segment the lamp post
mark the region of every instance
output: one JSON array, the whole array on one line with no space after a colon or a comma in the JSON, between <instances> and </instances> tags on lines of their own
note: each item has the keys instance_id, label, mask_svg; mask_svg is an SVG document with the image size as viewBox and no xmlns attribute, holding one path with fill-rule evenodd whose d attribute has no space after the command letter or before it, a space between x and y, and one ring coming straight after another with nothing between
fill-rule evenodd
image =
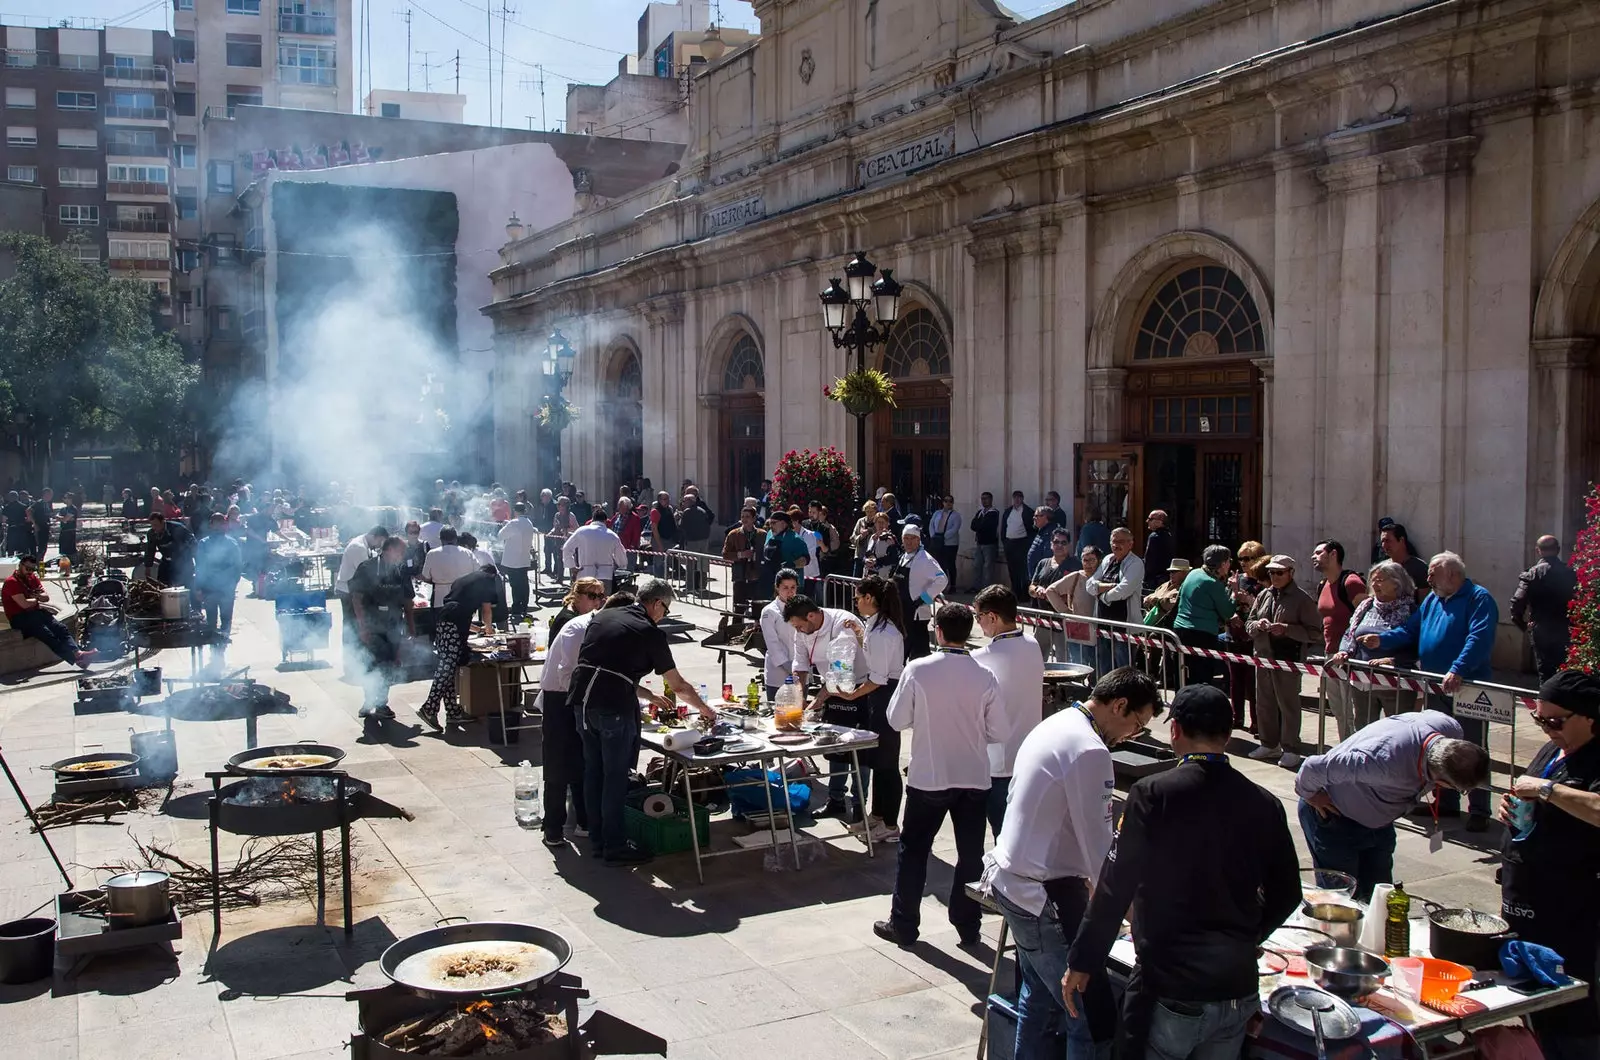
<instances>
[{"instance_id":1,"label":"lamp post","mask_svg":"<svg viewBox=\"0 0 1600 1060\"><path fill-rule=\"evenodd\" d=\"M841 288L839 278L834 278L820 296L825 326L830 333L835 348L855 351L856 372L865 372L867 351L885 343L898 316L902 287L886 268L875 281L878 270L860 250L844 269L846 285ZM868 491L866 475L866 422L874 408L846 403L846 408L857 420L857 467L859 486L864 497ZM869 308L876 322L869 318Z\"/></svg>"},{"instance_id":2,"label":"lamp post","mask_svg":"<svg viewBox=\"0 0 1600 1060\"><path fill-rule=\"evenodd\" d=\"M558 327L549 336L541 363L542 372L546 379L545 399L548 406L554 409L556 401L563 400L563 392L572 375L576 354ZM553 481L559 483L561 478L560 427L551 431L554 443L552 448L554 469Z\"/></svg>"}]
</instances>

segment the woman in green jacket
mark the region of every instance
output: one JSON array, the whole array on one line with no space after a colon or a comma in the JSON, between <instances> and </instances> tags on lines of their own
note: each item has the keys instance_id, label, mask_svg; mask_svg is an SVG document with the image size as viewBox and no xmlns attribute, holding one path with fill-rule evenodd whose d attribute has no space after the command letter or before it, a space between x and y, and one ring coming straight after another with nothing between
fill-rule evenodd
<instances>
[{"instance_id":1,"label":"woman in green jacket","mask_svg":"<svg viewBox=\"0 0 1600 1060\"><path fill-rule=\"evenodd\" d=\"M1201 567L1190 572L1181 586L1174 629L1181 643L1187 646L1215 650L1219 648L1218 638L1229 620L1236 612L1237 606L1226 585L1232 557L1231 550L1221 544L1214 544L1203 550ZM1190 655L1187 659L1189 683L1209 683L1217 672L1218 661L1199 655Z\"/></svg>"}]
</instances>

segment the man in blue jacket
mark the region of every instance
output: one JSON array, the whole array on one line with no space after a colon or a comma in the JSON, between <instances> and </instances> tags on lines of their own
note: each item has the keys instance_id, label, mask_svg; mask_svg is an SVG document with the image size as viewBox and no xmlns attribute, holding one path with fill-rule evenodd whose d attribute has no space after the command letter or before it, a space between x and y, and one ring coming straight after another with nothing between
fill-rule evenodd
<instances>
[{"instance_id":1,"label":"man in blue jacket","mask_svg":"<svg viewBox=\"0 0 1600 1060\"><path fill-rule=\"evenodd\" d=\"M1388 649L1414 645L1419 659L1419 670L1446 675L1440 683L1441 692L1429 692L1429 707L1453 715L1454 696L1464 682L1487 680L1491 675L1490 657L1498 621L1498 608L1490 592L1469 580L1463 559L1452 552L1442 552L1434 556L1428 566L1428 581L1432 591L1412 614L1405 625L1379 634L1368 634L1358 638L1364 647ZM1468 832L1486 831L1489 819L1489 791L1480 787L1469 793ZM1464 738L1486 748L1487 728L1484 722L1473 719L1459 719ZM1440 816L1460 816L1460 795L1454 791L1443 791L1435 799Z\"/></svg>"}]
</instances>

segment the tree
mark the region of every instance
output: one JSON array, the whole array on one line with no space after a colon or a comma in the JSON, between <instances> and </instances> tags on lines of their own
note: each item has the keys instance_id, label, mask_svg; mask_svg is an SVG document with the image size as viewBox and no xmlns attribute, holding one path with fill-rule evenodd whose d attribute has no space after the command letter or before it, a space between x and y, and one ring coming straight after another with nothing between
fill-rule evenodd
<instances>
[{"instance_id":1,"label":"tree","mask_svg":"<svg viewBox=\"0 0 1600 1060\"><path fill-rule=\"evenodd\" d=\"M114 279L100 263L82 261L42 237L16 232L0 233L0 247L12 260L14 271L0 282L0 422L17 424L25 473L37 483L45 465L71 441L124 446L153 453L159 461L174 461L190 428L191 397L199 378L198 366L188 363L175 337L159 328L152 287L142 282Z\"/></svg>"},{"instance_id":2,"label":"tree","mask_svg":"<svg viewBox=\"0 0 1600 1060\"><path fill-rule=\"evenodd\" d=\"M1571 566L1577 581L1576 593L1569 606L1570 632L1570 645L1565 667L1592 673L1600 671L1600 488L1596 488L1586 497L1586 524L1579 533L1571 555Z\"/></svg>"},{"instance_id":3,"label":"tree","mask_svg":"<svg viewBox=\"0 0 1600 1060\"><path fill-rule=\"evenodd\" d=\"M773 475L773 497L775 504L785 509L797 504L804 512L811 501L819 502L828 508L830 517L836 526L850 517L858 492L858 481L844 454L832 445L818 450L790 451L784 455Z\"/></svg>"}]
</instances>

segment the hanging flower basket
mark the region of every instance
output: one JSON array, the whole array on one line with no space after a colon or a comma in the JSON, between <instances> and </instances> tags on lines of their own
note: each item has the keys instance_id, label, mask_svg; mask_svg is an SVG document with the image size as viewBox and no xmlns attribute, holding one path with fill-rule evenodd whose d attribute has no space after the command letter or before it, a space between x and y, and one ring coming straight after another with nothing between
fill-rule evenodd
<instances>
[{"instance_id":1,"label":"hanging flower basket","mask_svg":"<svg viewBox=\"0 0 1600 1060\"><path fill-rule=\"evenodd\" d=\"M880 369L866 369L851 372L835 381L832 385L823 389L826 397L843 405L852 416L865 416L896 405L896 387L891 378Z\"/></svg>"},{"instance_id":2,"label":"hanging flower basket","mask_svg":"<svg viewBox=\"0 0 1600 1060\"><path fill-rule=\"evenodd\" d=\"M559 433L563 431L577 419L579 409L560 398L547 398L538 411L538 421L541 427Z\"/></svg>"}]
</instances>

